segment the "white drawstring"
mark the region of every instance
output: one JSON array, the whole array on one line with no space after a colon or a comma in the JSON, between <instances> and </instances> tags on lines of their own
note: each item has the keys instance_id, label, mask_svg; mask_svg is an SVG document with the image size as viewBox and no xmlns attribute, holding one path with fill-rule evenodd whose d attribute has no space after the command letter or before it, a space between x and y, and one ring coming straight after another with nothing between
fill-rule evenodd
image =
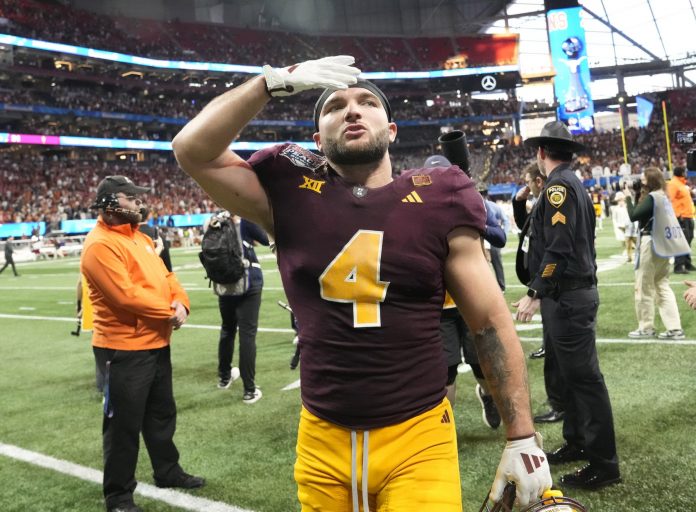
<instances>
[{"instance_id":1,"label":"white drawstring","mask_svg":"<svg viewBox=\"0 0 696 512\"><path fill-rule=\"evenodd\" d=\"M353 512L359 512L359 506L357 482L357 431L351 431L351 475ZM364 431L362 466L362 496L364 512L369 512L368 495L368 463L369 441L369 431Z\"/></svg>"},{"instance_id":2,"label":"white drawstring","mask_svg":"<svg viewBox=\"0 0 696 512\"><path fill-rule=\"evenodd\" d=\"M357 486L357 465L356 461L357 443L357 435L356 431L351 431L351 450L352 454L351 461L352 494L353 512L359 512L359 508Z\"/></svg>"},{"instance_id":3,"label":"white drawstring","mask_svg":"<svg viewBox=\"0 0 696 512\"><path fill-rule=\"evenodd\" d=\"M363 506L364 512L369 512L368 495L368 458L369 442L368 444L369 436L369 431L364 431L363 452L363 473L362 477Z\"/></svg>"}]
</instances>

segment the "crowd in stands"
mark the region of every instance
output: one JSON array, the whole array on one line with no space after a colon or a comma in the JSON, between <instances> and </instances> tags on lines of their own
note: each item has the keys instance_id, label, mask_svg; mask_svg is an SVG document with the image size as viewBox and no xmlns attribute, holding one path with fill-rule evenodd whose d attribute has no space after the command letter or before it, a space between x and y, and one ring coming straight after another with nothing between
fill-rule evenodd
<instances>
[{"instance_id":1,"label":"crowd in stands","mask_svg":"<svg viewBox=\"0 0 696 512\"><path fill-rule=\"evenodd\" d=\"M16 105L38 105L75 110L146 115L170 118L179 118L182 122L195 116L220 90L199 92L192 88L176 93L169 91L158 92L158 84L125 90L120 90L115 87L89 86L72 83L68 85L49 80L35 81L32 85L21 84L20 76L10 77L4 83L0 83L0 103ZM452 98L445 98L434 94L429 97L420 93L411 97L404 95L394 96L390 94L394 115L397 120L434 120L451 118L493 116L515 116L519 110L519 103L514 97L506 100L492 100L476 99L467 94ZM301 97L271 102L257 119L284 120L310 120L316 95L307 94ZM389 84L380 84L389 93ZM429 98L433 104L425 103Z\"/></svg>"},{"instance_id":2,"label":"crowd in stands","mask_svg":"<svg viewBox=\"0 0 696 512\"><path fill-rule=\"evenodd\" d=\"M61 220L89 218L94 214L89 208L99 181L108 174L125 174L153 189L148 199L156 218L173 214L207 213L215 211L216 205L179 168L169 152L145 153L147 161L106 160L106 152L81 150L74 155L52 156L42 153L40 148L10 146L0 153L0 222L26 222L45 221L56 229ZM521 170L534 158L534 154L522 145L503 144L495 148L472 144L470 148L472 173L475 179L491 184L504 183L521 183ZM583 179L593 179L593 170L606 168L611 175L617 175L623 159L620 131L580 135L577 139L590 149L577 158L578 175ZM661 122L657 121L644 129L629 128L625 134L632 174L639 174L646 166L654 166L667 170L668 165ZM419 167L427 157L436 152L437 127L419 127L410 131L423 136L423 144L404 144L395 146L391 153L395 171ZM676 165L684 165L686 147L673 145L672 162ZM263 141L265 127L250 127L242 133ZM682 115L675 114L678 123L685 123ZM402 129L399 136L409 133L409 129Z\"/></svg>"},{"instance_id":3,"label":"crowd in stands","mask_svg":"<svg viewBox=\"0 0 696 512\"><path fill-rule=\"evenodd\" d=\"M154 58L256 65L269 63L289 65L293 63L330 54L347 54L355 56L359 64L374 71L443 69L443 59L456 55L461 51L467 52L469 67L491 65L495 57L483 51L479 52L477 45L468 40L445 37L408 38L404 37L312 36L267 29L235 28L207 23L143 20L122 16L108 16L56 3L33 0L4 0L0 5L0 17L9 21L3 30L13 35L89 47Z\"/></svg>"},{"instance_id":4,"label":"crowd in stands","mask_svg":"<svg viewBox=\"0 0 696 512\"><path fill-rule=\"evenodd\" d=\"M46 156L29 149L23 151L5 151L0 153L0 223L45 221L52 229L58 229L61 220L92 218L94 213L89 207L95 198L97 185L105 176L117 174L130 176L135 182L151 188L151 192L147 197L147 203L152 208L155 218L176 214L190 214L211 212L216 210L215 204L177 165L169 153L164 153L145 162L134 162L127 160L105 161L99 152L83 152L77 160L54 156Z\"/></svg>"},{"instance_id":5,"label":"crowd in stands","mask_svg":"<svg viewBox=\"0 0 696 512\"><path fill-rule=\"evenodd\" d=\"M2 30L20 35L158 57L218 60L233 62L294 62L313 57L312 51L358 54L375 69L405 68L422 62L428 52L442 56L429 39L420 41L416 52L405 38L374 40L344 36L306 36L293 33L282 39L263 31L178 22L162 22L106 16L75 9L71 16L64 15L67 7L30 0L8 0L0 4L0 17L10 21ZM171 120L132 121L72 114L16 113L0 121L0 132L170 141L184 123L221 91L210 87L189 88L182 78L162 77L130 82L127 88L119 87L123 68L111 63L80 71L79 79L64 80L70 73L46 68L41 53L22 52L14 63L38 72L32 81L22 80L23 72L9 67L0 79L0 104L51 107L95 112L155 116ZM65 220L92 216L88 207L98 181L108 174L128 174L153 187L152 204L156 216L184 213L207 213L216 207L179 169L169 153L148 154L146 163L108 159L104 153L79 149L69 158L56 158L55 152L41 153L47 148L18 148L10 146L0 150L0 222L29 222L43 220L54 226ZM520 105L516 99L490 101L475 99L464 93L438 96L419 85L384 82L396 121L425 121L420 126L401 125L391 154L395 171L416 167L437 150L436 141L443 128L464 130L470 143L473 176L488 183L520 183L520 171L535 155L520 144L513 144L512 121L532 105ZM314 130L312 123L298 127L282 121L311 121L315 95L308 94L287 99L279 98L268 104L256 120L273 122L265 125L256 121L242 131L240 141L310 141ZM626 144L632 174L637 174L646 166L668 167L661 116L655 113L649 127L642 129L631 128L626 131ZM578 158L578 176L591 179L597 168L615 175L624 161L620 131L579 136L589 150ZM696 96L691 89L664 94L669 106L670 129L696 129ZM672 162L683 166L686 148L672 144ZM481 115L491 121L484 126ZM469 118L464 121L451 122L455 118ZM263 52L273 52L267 60ZM242 74L229 80L242 80Z\"/></svg>"}]
</instances>

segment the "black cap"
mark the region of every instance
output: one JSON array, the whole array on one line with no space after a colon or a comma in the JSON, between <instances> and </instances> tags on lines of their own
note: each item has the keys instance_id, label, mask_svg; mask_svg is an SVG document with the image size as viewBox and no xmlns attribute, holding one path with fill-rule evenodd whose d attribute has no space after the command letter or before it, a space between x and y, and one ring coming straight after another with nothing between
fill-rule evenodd
<instances>
[{"instance_id":1,"label":"black cap","mask_svg":"<svg viewBox=\"0 0 696 512\"><path fill-rule=\"evenodd\" d=\"M135 195L148 192L150 188L137 186L126 176L120 176L108 176L101 181L97 189L97 197L120 192L129 195Z\"/></svg>"},{"instance_id":2,"label":"black cap","mask_svg":"<svg viewBox=\"0 0 696 512\"><path fill-rule=\"evenodd\" d=\"M373 83L367 80L362 79L358 79L356 83L349 86L349 88L362 88L370 91L380 100L387 114L388 120L390 123L392 120L392 113L389 102L383 92ZM337 91L337 89L327 88L323 92L318 99L315 105L314 112L314 118L315 128L318 132L318 123L322 107L331 94Z\"/></svg>"},{"instance_id":3,"label":"black cap","mask_svg":"<svg viewBox=\"0 0 696 512\"><path fill-rule=\"evenodd\" d=\"M539 136L527 138L524 142L524 145L531 148L543 147L551 150L577 153L585 149L584 145L573 140L572 135L567 126L563 123L559 121L555 121L545 124Z\"/></svg>"}]
</instances>

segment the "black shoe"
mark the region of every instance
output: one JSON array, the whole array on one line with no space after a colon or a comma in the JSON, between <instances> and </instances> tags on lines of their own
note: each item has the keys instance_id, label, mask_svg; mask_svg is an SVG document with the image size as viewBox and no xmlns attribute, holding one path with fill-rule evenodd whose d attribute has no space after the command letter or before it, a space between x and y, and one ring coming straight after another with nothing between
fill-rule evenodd
<instances>
[{"instance_id":1,"label":"black shoe","mask_svg":"<svg viewBox=\"0 0 696 512\"><path fill-rule=\"evenodd\" d=\"M538 415L534 417L534 423L552 423L562 421L564 417L564 412L552 409L547 412L543 414Z\"/></svg>"},{"instance_id":2,"label":"black shoe","mask_svg":"<svg viewBox=\"0 0 696 512\"><path fill-rule=\"evenodd\" d=\"M143 510L139 507L133 503L126 504L122 504L107 508L107 512L143 512Z\"/></svg>"},{"instance_id":3,"label":"black shoe","mask_svg":"<svg viewBox=\"0 0 696 512\"><path fill-rule=\"evenodd\" d=\"M535 351L531 352L529 356L531 359L535 359L544 358L545 356L545 349L543 346L541 347Z\"/></svg>"},{"instance_id":4,"label":"black shoe","mask_svg":"<svg viewBox=\"0 0 696 512\"><path fill-rule=\"evenodd\" d=\"M601 468L590 463L579 469L576 472L564 475L560 479L560 484L563 486L588 490L597 490L603 487L621 482L621 479L618 467Z\"/></svg>"},{"instance_id":5,"label":"black shoe","mask_svg":"<svg viewBox=\"0 0 696 512\"><path fill-rule=\"evenodd\" d=\"M674 269L674 274L688 274L689 272L685 267L681 266Z\"/></svg>"},{"instance_id":6,"label":"black shoe","mask_svg":"<svg viewBox=\"0 0 696 512\"><path fill-rule=\"evenodd\" d=\"M476 384L475 393L482 407L482 417L485 424L492 429L496 429L500 426L501 418L496 406L491 395L485 395L481 384Z\"/></svg>"},{"instance_id":7,"label":"black shoe","mask_svg":"<svg viewBox=\"0 0 696 512\"><path fill-rule=\"evenodd\" d=\"M178 476L171 480L163 481L159 481L155 479L156 486L160 488L177 488L190 489L203 487L206 482L204 478L195 476L185 473L178 474Z\"/></svg>"},{"instance_id":8,"label":"black shoe","mask_svg":"<svg viewBox=\"0 0 696 512\"><path fill-rule=\"evenodd\" d=\"M586 460L585 455L583 450L567 443L566 443L552 452L546 452L548 463L552 465L583 460Z\"/></svg>"}]
</instances>

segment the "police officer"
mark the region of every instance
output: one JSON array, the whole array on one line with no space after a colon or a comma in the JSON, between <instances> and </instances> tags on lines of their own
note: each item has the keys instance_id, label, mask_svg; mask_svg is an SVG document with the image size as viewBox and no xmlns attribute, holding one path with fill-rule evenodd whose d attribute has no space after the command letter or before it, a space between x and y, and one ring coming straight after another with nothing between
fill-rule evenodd
<instances>
[{"instance_id":1,"label":"police officer","mask_svg":"<svg viewBox=\"0 0 696 512\"><path fill-rule=\"evenodd\" d=\"M513 211L515 222L520 229L519 241L516 257L516 274L522 284L528 285L531 280L529 269L529 244L530 236L534 229L531 221L538 206L543 202L539 200L546 183L546 177L539 168L538 164L534 162L529 164L523 171L525 186L518 191L512 201ZM551 353L548 359L544 361L544 377L547 399L550 408L547 412L534 416L535 423L550 423L562 421L564 415L561 394L560 374ZM546 358L546 351L543 342L541 347L530 354L530 359ZM526 204L531 194L535 201L532 210L528 213Z\"/></svg>"},{"instance_id":2,"label":"police officer","mask_svg":"<svg viewBox=\"0 0 696 512\"><path fill-rule=\"evenodd\" d=\"M540 306L548 361L554 361L561 377L561 395L565 412L563 427L564 445L546 455L551 465L586 459L590 463L575 472L560 477L561 486L594 490L620 481L611 404L603 376L600 371L595 342L595 329L599 298L596 283L596 256L594 247L595 217L592 203L582 184L575 175L571 166L573 154L584 149L583 145L574 141L568 129L562 122L546 123L538 137L527 138L525 145L536 150L539 169L547 178L547 184L533 213L528 261L531 280L527 294L517 304L517 320L529 322Z\"/></svg>"}]
</instances>

